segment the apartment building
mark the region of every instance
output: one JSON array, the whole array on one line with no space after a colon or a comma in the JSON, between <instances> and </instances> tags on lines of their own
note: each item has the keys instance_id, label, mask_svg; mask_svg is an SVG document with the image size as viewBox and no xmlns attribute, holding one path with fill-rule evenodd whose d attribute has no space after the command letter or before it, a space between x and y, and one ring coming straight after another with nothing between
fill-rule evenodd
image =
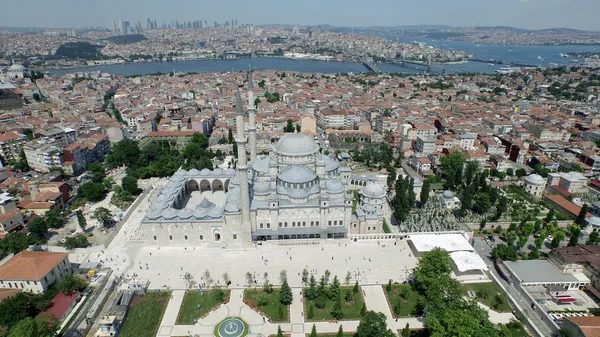
<instances>
[{"instance_id":1,"label":"apartment building","mask_svg":"<svg viewBox=\"0 0 600 337\"><path fill-rule=\"evenodd\" d=\"M21 148L27 140L27 136L13 131L0 134L0 155L5 159L5 163L11 160L16 160L20 158Z\"/></svg>"},{"instance_id":2,"label":"apartment building","mask_svg":"<svg viewBox=\"0 0 600 337\"><path fill-rule=\"evenodd\" d=\"M0 267L0 288L9 289L19 289L38 294L43 292L51 285L61 280L67 275L72 274L72 268L67 253L62 253L39 251L22 251L14 256Z\"/></svg>"},{"instance_id":3,"label":"apartment building","mask_svg":"<svg viewBox=\"0 0 600 337\"><path fill-rule=\"evenodd\" d=\"M29 166L33 169L42 172L47 172L54 167L62 167L63 161L63 153L56 147L52 145L42 144L41 144L34 141L27 143L23 146L23 150L27 159Z\"/></svg>"}]
</instances>

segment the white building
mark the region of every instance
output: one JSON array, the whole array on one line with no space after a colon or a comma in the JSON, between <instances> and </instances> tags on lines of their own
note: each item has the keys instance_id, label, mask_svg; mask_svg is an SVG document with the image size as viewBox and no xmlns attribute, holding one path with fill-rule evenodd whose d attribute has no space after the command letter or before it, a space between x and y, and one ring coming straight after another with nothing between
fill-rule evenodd
<instances>
[{"instance_id":1,"label":"white building","mask_svg":"<svg viewBox=\"0 0 600 337\"><path fill-rule=\"evenodd\" d=\"M541 197L546 186L546 180L539 175L537 174L532 174L528 176L525 179L524 187L525 191L532 195L537 197Z\"/></svg>"},{"instance_id":2,"label":"white building","mask_svg":"<svg viewBox=\"0 0 600 337\"><path fill-rule=\"evenodd\" d=\"M14 256L0 267L0 288L20 289L34 293L42 293L51 285L62 280L64 276L72 274L72 270L67 253L63 253L39 251L23 251Z\"/></svg>"},{"instance_id":3,"label":"white building","mask_svg":"<svg viewBox=\"0 0 600 337\"><path fill-rule=\"evenodd\" d=\"M446 209L452 210L460 207L460 201L458 197L454 196L453 192L449 190L445 190L447 191L444 191L441 197L439 198L440 206Z\"/></svg>"},{"instance_id":4,"label":"white building","mask_svg":"<svg viewBox=\"0 0 600 337\"><path fill-rule=\"evenodd\" d=\"M28 164L31 168L38 171L47 172L54 167L62 167L63 161L63 152L54 146L38 143L33 141L26 144L23 148Z\"/></svg>"}]
</instances>

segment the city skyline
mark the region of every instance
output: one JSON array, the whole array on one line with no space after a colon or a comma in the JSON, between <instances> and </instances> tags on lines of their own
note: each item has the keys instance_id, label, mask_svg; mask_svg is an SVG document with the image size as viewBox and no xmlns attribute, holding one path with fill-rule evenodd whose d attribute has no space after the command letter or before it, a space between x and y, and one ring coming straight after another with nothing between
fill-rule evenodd
<instances>
[{"instance_id":1,"label":"city skyline","mask_svg":"<svg viewBox=\"0 0 600 337\"><path fill-rule=\"evenodd\" d=\"M355 0L322 2L309 0L299 3L282 3L270 0L260 2L235 0L225 3L191 3L179 0L169 2L145 1L141 10L137 2L122 3L112 0L102 3L80 2L72 0L62 1L60 7L53 1L33 0L27 3L12 2L5 5L6 11L0 12L0 21L6 27L57 28L110 27L110 22L119 20L145 23L148 18L160 22L205 20L211 23L237 19L239 24L248 23L259 25L280 24L301 25L322 25L363 27L374 26L441 25L459 27L490 26L506 26L529 29L539 29L563 27L585 30L600 31L600 24L593 15L600 10L600 2L592 0L509 0L500 4L485 0L456 0L451 2L436 0L419 3L403 1L379 0L368 2ZM11 13L28 12L27 21ZM86 13L94 13L91 18Z\"/></svg>"}]
</instances>

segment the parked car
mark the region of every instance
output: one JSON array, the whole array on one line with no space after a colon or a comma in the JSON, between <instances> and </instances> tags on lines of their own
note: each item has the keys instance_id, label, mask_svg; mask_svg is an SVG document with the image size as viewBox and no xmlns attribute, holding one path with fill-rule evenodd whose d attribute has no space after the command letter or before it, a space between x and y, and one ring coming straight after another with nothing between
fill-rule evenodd
<instances>
[{"instance_id":1,"label":"parked car","mask_svg":"<svg viewBox=\"0 0 600 337\"><path fill-rule=\"evenodd\" d=\"M495 237L491 235L488 237L491 242L495 242Z\"/></svg>"}]
</instances>

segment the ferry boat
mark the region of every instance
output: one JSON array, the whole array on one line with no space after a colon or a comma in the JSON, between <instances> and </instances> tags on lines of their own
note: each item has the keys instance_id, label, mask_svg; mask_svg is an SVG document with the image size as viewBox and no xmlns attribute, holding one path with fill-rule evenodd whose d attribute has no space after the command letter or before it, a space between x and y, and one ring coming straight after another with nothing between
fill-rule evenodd
<instances>
[{"instance_id":1,"label":"ferry boat","mask_svg":"<svg viewBox=\"0 0 600 337\"><path fill-rule=\"evenodd\" d=\"M518 68L514 68L509 66L507 67L501 67L500 69L496 70L496 73L503 74L510 74L518 71Z\"/></svg>"}]
</instances>

